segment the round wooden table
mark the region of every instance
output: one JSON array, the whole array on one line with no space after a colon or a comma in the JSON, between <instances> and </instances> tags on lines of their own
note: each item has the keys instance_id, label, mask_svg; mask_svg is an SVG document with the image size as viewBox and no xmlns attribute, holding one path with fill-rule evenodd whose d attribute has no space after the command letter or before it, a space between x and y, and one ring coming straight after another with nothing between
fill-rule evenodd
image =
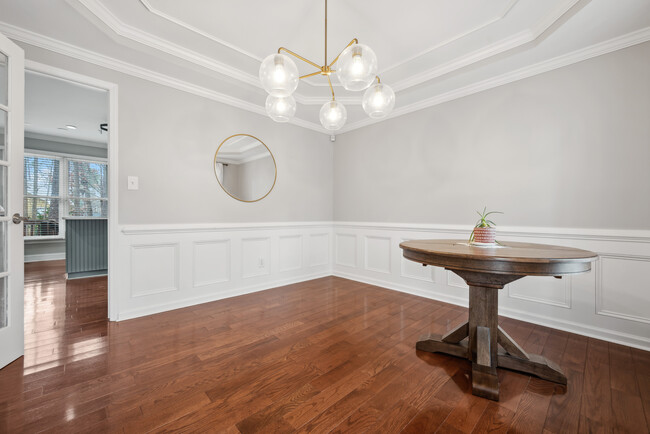
<instances>
[{"instance_id":1,"label":"round wooden table","mask_svg":"<svg viewBox=\"0 0 650 434\"><path fill-rule=\"evenodd\" d=\"M597 254L589 251L559 246L512 242L501 242L493 247L473 246L462 240L419 240L400 243L405 258L422 264L443 267L460 276L469 286L469 320L443 336L427 335L417 342L416 348L423 351L443 353L472 360L472 386L473 394L494 400L499 400L499 386L496 368L500 367L528 373L544 379L563 384L568 381L558 365L542 356L526 353L498 324L498 291L507 284L525 276L558 276L586 272L591 269L591 263L597 259Z\"/></svg>"}]
</instances>

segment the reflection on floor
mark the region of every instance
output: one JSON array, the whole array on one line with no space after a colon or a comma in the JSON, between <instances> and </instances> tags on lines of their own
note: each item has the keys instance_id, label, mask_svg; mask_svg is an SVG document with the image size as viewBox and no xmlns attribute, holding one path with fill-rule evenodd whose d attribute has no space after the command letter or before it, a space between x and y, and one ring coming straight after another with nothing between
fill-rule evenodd
<instances>
[{"instance_id":1,"label":"reflection on floor","mask_svg":"<svg viewBox=\"0 0 650 434\"><path fill-rule=\"evenodd\" d=\"M647 432L650 412L650 353L504 318L500 323L528 352L541 353L560 364L568 375L568 387L500 369L501 399L498 403L471 395L468 362L451 357L414 351L414 344L421 333L443 333L466 319L466 309L335 277L329 277L119 323L106 322L106 277L65 281L63 262L26 264L25 297L26 355L0 371L0 432L140 432L171 430L230 432L321 432L333 430L353 432L485 432L491 430L522 432Z\"/></svg>"}]
</instances>

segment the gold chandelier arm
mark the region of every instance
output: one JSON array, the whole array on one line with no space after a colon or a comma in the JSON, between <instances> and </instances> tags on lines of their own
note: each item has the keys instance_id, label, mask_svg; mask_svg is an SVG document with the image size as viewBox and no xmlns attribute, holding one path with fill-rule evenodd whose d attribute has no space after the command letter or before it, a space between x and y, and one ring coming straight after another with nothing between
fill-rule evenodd
<instances>
[{"instance_id":1,"label":"gold chandelier arm","mask_svg":"<svg viewBox=\"0 0 650 434\"><path fill-rule=\"evenodd\" d=\"M278 48L278 52L279 54L282 50L289 54L303 61L312 65L317 68L321 71L322 67L314 62L311 61L283 47Z\"/></svg>"},{"instance_id":2,"label":"gold chandelier arm","mask_svg":"<svg viewBox=\"0 0 650 434\"><path fill-rule=\"evenodd\" d=\"M345 50L353 44L355 43L357 44L359 43L357 38L354 38L351 42L344 47L344 48L336 57L336 58L327 66L331 68L332 65L337 62L338 59Z\"/></svg>"},{"instance_id":3,"label":"gold chandelier arm","mask_svg":"<svg viewBox=\"0 0 650 434\"><path fill-rule=\"evenodd\" d=\"M333 88L330 77L329 75L325 76L327 77L329 85L332 94L332 98L333 102L335 100L335 96Z\"/></svg>"},{"instance_id":4,"label":"gold chandelier arm","mask_svg":"<svg viewBox=\"0 0 650 434\"><path fill-rule=\"evenodd\" d=\"M313 73L304 75L299 77L299 79L302 79L310 77L321 74L321 71L318 71Z\"/></svg>"},{"instance_id":5,"label":"gold chandelier arm","mask_svg":"<svg viewBox=\"0 0 650 434\"><path fill-rule=\"evenodd\" d=\"M379 76L376 76L377 84L380 84L381 83L380 80Z\"/></svg>"}]
</instances>

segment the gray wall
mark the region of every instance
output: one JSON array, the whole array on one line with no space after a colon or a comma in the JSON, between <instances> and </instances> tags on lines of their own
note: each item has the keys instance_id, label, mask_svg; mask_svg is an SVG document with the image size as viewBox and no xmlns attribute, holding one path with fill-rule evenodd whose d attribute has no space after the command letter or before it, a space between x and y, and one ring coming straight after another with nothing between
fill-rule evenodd
<instances>
[{"instance_id":1,"label":"gray wall","mask_svg":"<svg viewBox=\"0 0 650 434\"><path fill-rule=\"evenodd\" d=\"M93 146L86 146L77 144L65 143L51 140L39 139L25 136L24 147L27 152L32 151L37 153L39 151L47 151L82 156L100 158L107 158L107 149Z\"/></svg>"},{"instance_id":2,"label":"gray wall","mask_svg":"<svg viewBox=\"0 0 650 434\"><path fill-rule=\"evenodd\" d=\"M519 226L650 229L650 43L645 43L540 75L340 135L335 144L334 177L334 217L341 221L402 222L448 224L472 224L477 217L474 211L484 206L505 212L504 216L497 216L497 225Z\"/></svg>"},{"instance_id":3,"label":"gray wall","mask_svg":"<svg viewBox=\"0 0 650 434\"><path fill-rule=\"evenodd\" d=\"M248 162L240 165L240 178L242 193L250 200L255 200L265 195L273 184L275 175L275 166L272 158L268 153L266 157Z\"/></svg>"},{"instance_id":4,"label":"gray wall","mask_svg":"<svg viewBox=\"0 0 650 434\"><path fill-rule=\"evenodd\" d=\"M333 149L327 135L287 124L278 124L267 117L242 110L184 92L99 67L21 43L28 59L119 84L119 224L154 224L177 223L306 221L331 220L333 216L332 173ZM214 153L222 139L236 133L247 133L260 138L273 152L278 168L277 185L266 199L254 203L244 203L233 199L220 188L213 171L212 164ZM126 190L128 175L139 176L139 191ZM266 97L261 90L260 105Z\"/></svg>"},{"instance_id":5,"label":"gray wall","mask_svg":"<svg viewBox=\"0 0 650 434\"><path fill-rule=\"evenodd\" d=\"M45 258L52 259L65 259L65 240L27 240L24 245L24 255L27 260L39 259L40 260ZM47 255L44 257L39 255Z\"/></svg>"}]
</instances>

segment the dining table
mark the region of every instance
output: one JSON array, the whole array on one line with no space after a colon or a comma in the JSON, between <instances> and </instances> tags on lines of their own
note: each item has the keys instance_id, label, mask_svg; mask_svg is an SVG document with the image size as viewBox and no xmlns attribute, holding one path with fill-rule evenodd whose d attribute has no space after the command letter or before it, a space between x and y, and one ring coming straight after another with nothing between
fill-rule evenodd
<instances>
[{"instance_id":1,"label":"dining table","mask_svg":"<svg viewBox=\"0 0 650 434\"><path fill-rule=\"evenodd\" d=\"M565 275L589 272L598 255L590 251L569 247L517 242L502 242L486 245L473 244L465 240L451 239L406 240L399 245L406 259L426 265L442 267L461 277L469 287L469 305L468 320L443 335L426 334L416 344L416 350L441 353L471 360L472 391L474 395L499 401L499 386L497 367L518 371L561 384L567 384L567 377L555 362L537 354L530 354L498 325L498 292L506 285L527 276L552 276L560 278Z\"/></svg>"}]
</instances>

